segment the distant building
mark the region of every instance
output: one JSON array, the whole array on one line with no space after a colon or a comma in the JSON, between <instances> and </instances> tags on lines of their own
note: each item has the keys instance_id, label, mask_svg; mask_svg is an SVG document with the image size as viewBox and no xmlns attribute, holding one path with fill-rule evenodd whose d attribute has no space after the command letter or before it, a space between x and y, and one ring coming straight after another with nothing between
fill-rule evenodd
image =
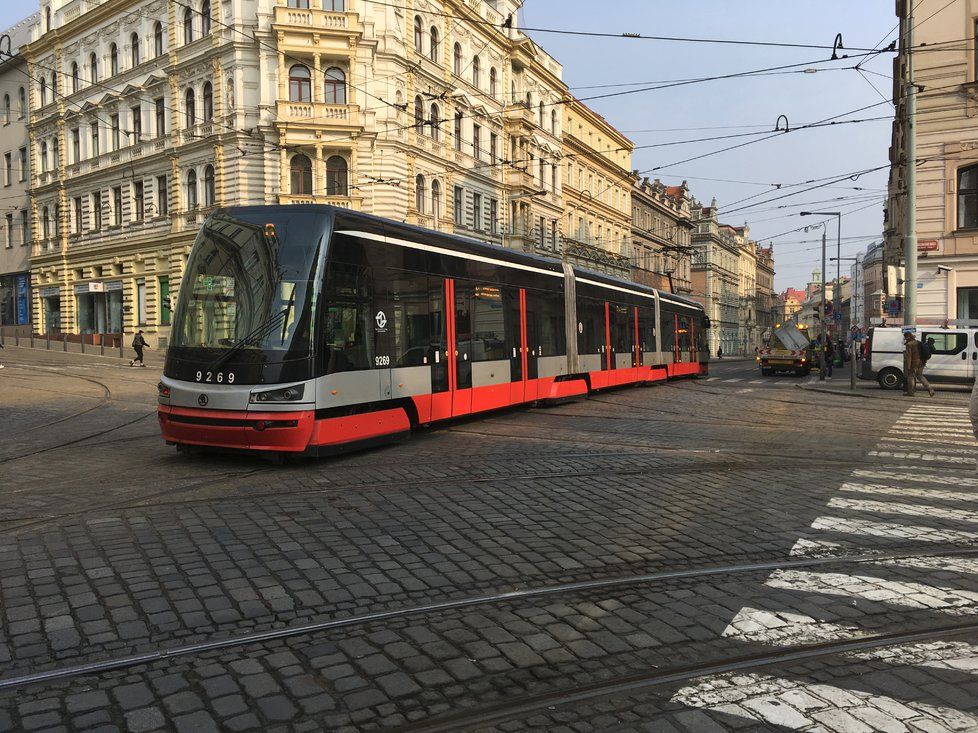
<instances>
[{"instance_id":1,"label":"distant building","mask_svg":"<svg viewBox=\"0 0 978 733\"><path fill-rule=\"evenodd\" d=\"M679 186L665 186L657 179L650 183L648 178L640 179L635 175L631 189L632 207L632 279L645 285L688 295L691 291L691 265L692 259L691 236L692 225L689 192L686 182Z\"/></svg>"},{"instance_id":2,"label":"distant building","mask_svg":"<svg viewBox=\"0 0 978 733\"><path fill-rule=\"evenodd\" d=\"M704 206L694 201L692 206L694 230L692 234L693 258L691 277L692 285L692 297L702 303L712 326L708 333L710 353L715 355L720 347L725 354L734 354L743 348L740 331L740 294L741 272L740 267L741 245L737 238L734 227L720 224L717 217L717 203L715 198L709 206Z\"/></svg>"},{"instance_id":3,"label":"distant building","mask_svg":"<svg viewBox=\"0 0 978 733\"><path fill-rule=\"evenodd\" d=\"M756 250L756 312L758 333L762 333L778 321L776 317L777 307L777 299L774 289L774 276L775 276L773 247L762 248L758 246Z\"/></svg>"},{"instance_id":4,"label":"distant building","mask_svg":"<svg viewBox=\"0 0 978 733\"><path fill-rule=\"evenodd\" d=\"M778 295L777 314L776 323L781 322L793 321L798 322L797 316L807 298L807 293L803 290L794 289L789 287L785 291Z\"/></svg>"},{"instance_id":5,"label":"distant building","mask_svg":"<svg viewBox=\"0 0 978 733\"><path fill-rule=\"evenodd\" d=\"M39 21L39 14L35 14L5 31L10 40L10 56L3 56L0 62L0 92L3 96L0 108L0 152L2 156L2 176L3 193L0 202L0 327L28 327L31 322L30 244L31 238L29 188L30 164L28 126L29 118L28 92L29 80L27 64L21 52L23 46L30 41L33 30Z\"/></svg>"}]
</instances>

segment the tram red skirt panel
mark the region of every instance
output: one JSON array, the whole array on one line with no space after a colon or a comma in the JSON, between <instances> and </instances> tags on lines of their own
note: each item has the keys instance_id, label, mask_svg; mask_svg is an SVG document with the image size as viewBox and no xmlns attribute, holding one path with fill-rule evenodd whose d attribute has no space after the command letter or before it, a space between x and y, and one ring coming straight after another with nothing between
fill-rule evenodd
<instances>
[{"instance_id":1,"label":"tram red skirt panel","mask_svg":"<svg viewBox=\"0 0 978 733\"><path fill-rule=\"evenodd\" d=\"M313 445L339 445L409 431L411 427L409 418L402 407L350 416L316 420Z\"/></svg>"}]
</instances>

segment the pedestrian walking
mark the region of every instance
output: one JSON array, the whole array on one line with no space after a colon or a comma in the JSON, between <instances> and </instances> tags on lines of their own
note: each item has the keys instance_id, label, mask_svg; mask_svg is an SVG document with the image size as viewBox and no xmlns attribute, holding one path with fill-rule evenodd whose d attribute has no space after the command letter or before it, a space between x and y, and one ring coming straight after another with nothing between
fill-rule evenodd
<instances>
[{"instance_id":1,"label":"pedestrian walking","mask_svg":"<svg viewBox=\"0 0 978 733\"><path fill-rule=\"evenodd\" d=\"M130 361L130 367L133 367L137 361L139 362L141 367L145 367L143 352L144 348L148 348L148 345L143 336L143 331L139 330L135 336L132 343L132 347L136 355L135 358Z\"/></svg>"},{"instance_id":2,"label":"pedestrian walking","mask_svg":"<svg viewBox=\"0 0 978 733\"><path fill-rule=\"evenodd\" d=\"M827 375L830 379L833 375L833 370L835 354L835 350L833 342L828 338L825 343L825 360Z\"/></svg>"},{"instance_id":3,"label":"pedestrian walking","mask_svg":"<svg viewBox=\"0 0 978 733\"><path fill-rule=\"evenodd\" d=\"M722 359L723 353L722 346L718 348L717 353L717 357L718 359Z\"/></svg>"},{"instance_id":4,"label":"pedestrian walking","mask_svg":"<svg viewBox=\"0 0 978 733\"><path fill-rule=\"evenodd\" d=\"M913 333L907 331L904 335L905 350L904 355L904 395L909 396L914 396L916 389L916 382L919 381L932 398L935 394L934 390L923 375L923 365L925 361L922 357L923 350L920 343L916 339ZM928 351L928 360L930 355Z\"/></svg>"},{"instance_id":5,"label":"pedestrian walking","mask_svg":"<svg viewBox=\"0 0 978 733\"><path fill-rule=\"evenodd\" d=\"M4 365L1 361L0 363L0 369L4 369ZM0 349L4 349L5 348L2 343L1 341L0 343Z\"/></svg>"}]
</instances>

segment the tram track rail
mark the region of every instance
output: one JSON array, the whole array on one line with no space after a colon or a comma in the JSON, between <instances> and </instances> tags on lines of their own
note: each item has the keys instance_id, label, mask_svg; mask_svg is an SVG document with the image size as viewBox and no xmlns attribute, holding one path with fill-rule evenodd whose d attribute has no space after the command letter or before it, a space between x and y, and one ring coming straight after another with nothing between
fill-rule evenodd
<instances>
[{"instance_id":1,"label":"tram track rail","mask_svg":"<svg viewBox=\"0 0 978 733\"><path fill-rule=\"evenodd\" d=\"M978 621L925 628L920 630L863 635L846 640L791 646L769 651L656 670L643 674L620 676L607 680L522 697L491 705L451 713L431 719L390 729L399 733L446 733L452 731L469 731L577 703L646 691L688 682L696 679L775 666L788 666L795 663L844 654L926 642L973 636L978 630Z\"/></svg>"},{"instance_id":2,"label":"tram track rail","mask_svg":"<svg viewBox=\"0 0 978 733\"><path fill-rule=\"evenodd\" d=\"M347 616L231 635L220 639L209 639L42 670L20 675L0 677L0 693L67 679L92 676L172 659L336 630L483 606L561 596L567 594L660 584L672 581L693 581L740 574L767 573L784 570L860 565L943 557L961 557L978 556L978 546L931 548L926 552L908 552L894 551L741 563L609 577L493 592ZM895 640L920 634L974 633L978 628L977 622L911 633L885 634L853 640L795 648L796 652L820 650L825 654L859 648L860 643L884 645L883 640L894 639L890 644L907 643ZM470 711L423 724L456 725L464 719L468 726L461 728L450 727L443 730L471 729L471 725L481 719L472 716L486 714ZM710 669L708 665L683 670L690 678L719 673L699 670ZM562 698L567 691L534 696L530 700ZM757 655L741 660L727 660L723 663L761 663ZM524 702L502 706L509 712L521 713ZM610 682L588 687L617 692ZM670 672L663 671L640 677L653 681ZM790 648L770 656L784 662L779 655L790 653ZM498 706L492 709L492 716L501 714ZM404 730L428 730L411 727Z\"/></svg>"}]
</instances>

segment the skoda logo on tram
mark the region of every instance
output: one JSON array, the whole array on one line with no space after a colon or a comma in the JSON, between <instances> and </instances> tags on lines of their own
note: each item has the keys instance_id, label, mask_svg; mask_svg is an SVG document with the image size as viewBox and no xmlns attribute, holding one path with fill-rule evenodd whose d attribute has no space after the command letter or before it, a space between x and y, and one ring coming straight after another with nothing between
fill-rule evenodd
<instances>
[{"instance_id":1,"label":"skoda logo on tram","mask_svg":"<svg viewBox=\"0 0 978 733\"><path fill-rule=\"evenodd\" d=\"M202 407L206 406L208 404L209 400L208 396L202 392L197 399L198 404Z\"/></svg>"},{"instance_id":2,"label":"skoda logo on tram","mask_svg":"<svg viewBox=\"0 0 978 733\"><path fill-rule=\"evenodd\" d=\"M375 317L375 321L378 329L384 329L387 323L387 319L386 314L382 311L378 311Z\"/></svg>"}]
</instances>

